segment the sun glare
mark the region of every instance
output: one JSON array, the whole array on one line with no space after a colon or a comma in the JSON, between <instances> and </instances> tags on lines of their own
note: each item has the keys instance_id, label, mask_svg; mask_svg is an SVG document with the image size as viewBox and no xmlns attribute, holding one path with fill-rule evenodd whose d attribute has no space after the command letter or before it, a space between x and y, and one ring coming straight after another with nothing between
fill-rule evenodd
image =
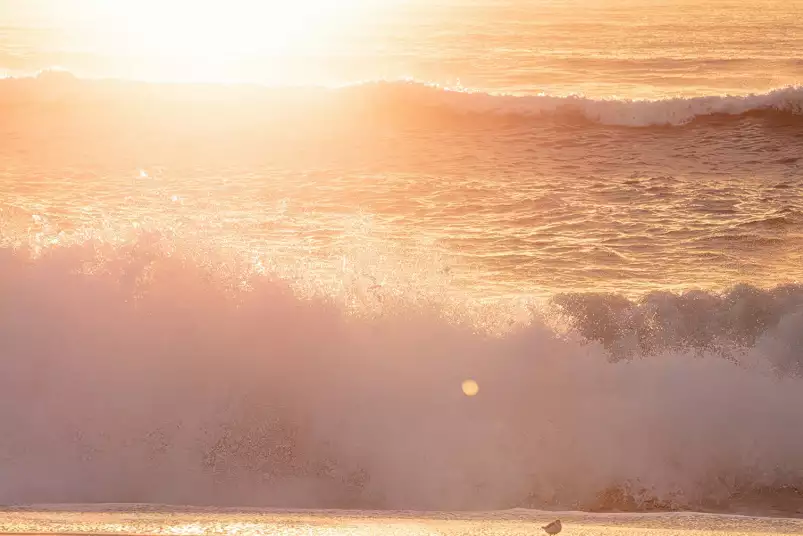
<instances>
[{"instance_id":1,"label":"sun glare","mask_svg":"<svg viewBox=\"0 0 803 536\"><path fill-rule=\"evenodd\" d=\"M223 78L237 78L238 73L247 75L248 65L259 62L259 68L265 70L265 62L276 61L286 63L295 57L319 53L331 46L338 37L358 25L371 23L365 19L370 8L388 4L379 0L183 0L128 0L113 2L96 0L87 5L92 17L103 27L102 46L116 56L127 58L133 64L149 66L151 72L170 73L172 79L211 80Z\"/></svg>"}]
</instances>

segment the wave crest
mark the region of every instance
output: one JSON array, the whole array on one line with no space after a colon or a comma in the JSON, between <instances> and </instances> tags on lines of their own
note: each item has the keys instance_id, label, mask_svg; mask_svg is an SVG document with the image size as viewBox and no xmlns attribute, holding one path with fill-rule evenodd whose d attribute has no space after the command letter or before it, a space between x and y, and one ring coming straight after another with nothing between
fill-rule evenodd
<instances>
[{"instance_id":1,"label":"wave crest","mask_svg":"<svg viewBox=\"0 0 803 536\"><path fill-rule=\"evenodd\" d=\"M803 344L803 338L794 336L792 325L803 324L803 285L789 284L766 290L746 285L738 285L724 293L693 291L677 294L666 292L653 292L636 301L617 295L595 294L568 294L556 296L552 301L568 319L571 325L587 340L599 342L617 358L648 355L669 351L717 352L736 360L744 351L768 340L785 340L791 350ZM774 360L774 364L786 371L800 373L803 369L803 356L792 352L781 352L779 347L766 355Z\"/></svg>"},{"instance_id":2,"label":"wave crest","mask_svg":"<svg viewBox=\"0 0 803 536\"><path fill-rule=\"evenodd\" d=\"M419 83L367 83L360 90L369 93L373 92L397 99L416 100L420 105L438 107L460 113L531 118L554 116L576 118L605 125L635 127L685 125L697 119L712 116L738 116L746 114L768 112L803 116L803 88L796 86L777 89L766 93L743 96L723 96L681 97L655 100L605 99L596 99L579 96L521 95L492 94L483 92L448 89Z\"/></svg>"}]
</instances>

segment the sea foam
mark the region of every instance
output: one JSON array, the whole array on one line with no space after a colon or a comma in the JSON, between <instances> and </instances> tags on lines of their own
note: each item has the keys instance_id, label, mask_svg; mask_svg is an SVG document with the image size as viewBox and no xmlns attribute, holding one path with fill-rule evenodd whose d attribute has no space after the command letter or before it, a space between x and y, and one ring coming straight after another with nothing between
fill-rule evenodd
<instances>
[{"instance_id":1,"label":"sea foam","mask_svg":"<svg viewBox=\"0 0 803 536\"><path fill-rule=\"evenodd\" d=\"M563 303L565 315L613 323L629 315L651 323L632 311L662 311L665 325L674 306L678 329L662 335L679 339L617 359L591 321L564 333L539 320L498 338L480 334L467 325L446 321L434 305L401 308L373 320L350 316L325 299L300 299L281 283L257 279L250 290L233 296L196 266L173 259L129 259L87 272L84 265L92 251L65 247L31 260L8 250L0 250L0 470L0 503L87 502L151 502L181 504L440 509L490 509L523 506L578 508L705 508L731 504L735 497L768 498L803 486L803 382L799 374L801 318L799 289L739 292L724 297L668 298L638 305L619 302L618 313L576 297ZM711 338L698 345L682 341L696 315L706 318L718 311L708 323L724 334L741 329L750 335L735 352L732 337L724 353ZM121 283L121 273L147 265L147 285L134 292ZM460 389L465 378L477 381L480 393L468 399ZM762 326L742 327L752 317Z\"/></svg>"}]
</instances>

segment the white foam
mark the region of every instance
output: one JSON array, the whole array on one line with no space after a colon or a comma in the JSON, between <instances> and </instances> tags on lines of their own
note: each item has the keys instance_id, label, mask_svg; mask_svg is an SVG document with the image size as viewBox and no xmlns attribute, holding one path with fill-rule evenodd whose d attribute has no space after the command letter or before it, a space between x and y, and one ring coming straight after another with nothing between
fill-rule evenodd
<instances>
[{"instance_id":1,"label":"white foam","mask_svg":"<svg viewBox=\"0 0 803 536\"><path fill-rule=\"evenodd\" d=\"M781 88L765 93L742 96L717 95L685 98L681 97L655 100L595 99L579 96L519 95L492 94L482 92L444 89L421 84L407 83L408 90L418 92L432 102L437 102L460 112L531 117L559 114L576 115L600 124L636 127L657 126L675 126L687 124L697 118L715 115L739 115L751 112L772 111L803 115L803 87L797 86Z\"/></svg>"},{"instance_id":2,"label":"white foam","mask_svg":"<svg viewBox=\"0 0 803 536\"><path fill-rule=\"evenodd\" d=\"M539 323L503 338L488 338L444 321L433 308L399 310L373 321L349 318L327 303L299 300L279 284L260 282L234 302L191 266L164 258L150 267L150 283L137 301L120 283L120 274L143 264L136 259L122 259L93 275L75 275L88 252L63 248L32 262L0 250L3 302L0 311L0 458L3 470L0 503L115 501L196 504L441 509L492 509L524 504L593 506L604 491L618 487L638 499L658 499L684 508L750 490L780 490L803 482L803 379L794 375L780 376L768 365L799 332L785 325L765 333L741 365L712 352L665 351L612 365L603 347L560 336ZM468 377L480 383L479 395L465 398L460 383Z\"/></svg>"},{"instance_id":3,"label":"white foam","mask_svg":"<svg viewBox=\"0 0 803 536\"><path fill-rule=\"evenodd\" d=\"M118 534L141 535L166 534L197 536L208 534L275 534L304 536L342 534L373 536L392 535L453 536L478 533L502 536L543 535L541 527L545 522L560 518L564 527L563 534L627 534L648 536L680 533L709 534L797 534L803 530L803 520L685 513L649 514L591 514L579 512L559 512L514 510L499 512L425 512L407 511L242 509L174 507L159 505L122 505L61 505L18 509L0 514L0 531L7 533L50 534Z\"/></svg>"}]
</instances>

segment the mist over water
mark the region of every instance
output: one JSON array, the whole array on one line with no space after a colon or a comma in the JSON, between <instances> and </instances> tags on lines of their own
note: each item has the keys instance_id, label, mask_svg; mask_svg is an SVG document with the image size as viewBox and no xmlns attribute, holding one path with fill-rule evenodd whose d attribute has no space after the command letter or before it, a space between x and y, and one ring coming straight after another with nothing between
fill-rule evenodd
<instances>
[{"instance_id":1,"label":"mist over water","mask_svg":"<svg viewBox=\"0 0 803 536\"><path fill-rule=\"evenodd\" d=\"M33 262L4 249L0 263L3 299L0 386L2 394L0 457L3 467L0 503L148 502L186 504L435 509L491 509L524 506L571 508L729 508L738 497L756 512L779 507L788 491L801 485L803 434L799 426L803 396L800 374L801 289L792 287L766 291L743 289L724 296L650 297L638 305L567 298L579 328L560 335L539 320L504 336L491 337L442 319L436 304L392 310L374 320L349 316L325 300L301 300L279 282L255 281L253 289L233 297L200 270L176 259L155 259L147 286L135 297L120 284L138 265L135 257L92 274L78 273L92 250L58 249ZM626 359L616 360L610 348L639 337L648 323L653 341L648 351L634 344ZM477 381L480 393L469 399L460 389L465 379ZM652 310L652 322L636 320Z\"/></svg>"}]
</instances>

